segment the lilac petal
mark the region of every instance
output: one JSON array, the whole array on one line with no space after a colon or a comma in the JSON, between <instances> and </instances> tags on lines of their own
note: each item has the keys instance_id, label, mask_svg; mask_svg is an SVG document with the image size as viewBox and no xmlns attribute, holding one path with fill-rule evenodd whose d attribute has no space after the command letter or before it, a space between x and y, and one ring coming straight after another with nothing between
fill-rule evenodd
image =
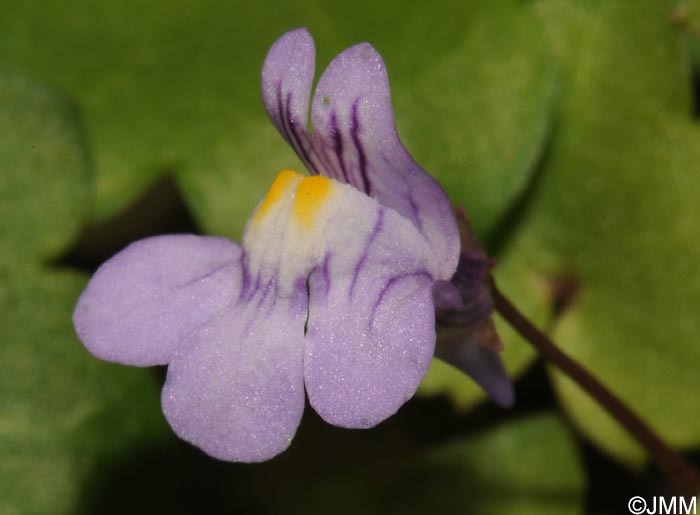
<instances>
[{"instance_id":1,"label":"lilac petal","mask_svg":"<svg viewBox=\"0 0 700 515\"><path fill-rule=\"evenodd\" d=\"M461 329L446 329L440 332L435 350L435 356L457 368L471 377L475 382L481 386L498 406L506 408L513 406L515 398L512 384L498 352L482 345L472 337L471 332Z\"/></svg>"},{"instance_id":2,"label":"lilac petal","mask_svg":"<svg viewBox=\"0 0 700 515\"><path fill-rule=\"evenodd\" d=\"M327 421L335 425L353 428L371 427L395 413L414 393L428 369L435 345L435 324L432 291L433 278L420 254L422 238L409 222L392 210L380 207L374 227L348 262L348 253L332 253L322 267L312 273L309 280L309 315L304 363L306 389L312 406ZM337 242L331 242L330 249L341 248L342 241L352 240L340 234Z\"/></svg>"},{"instance_id":3,"label":"lilac petal","mask_svg":"<svg viewBox=\"0 0 700 515\"><path fill-rule=\"evenodd\" d=\"M262 95L267 112L280 132L295 150L311 173L323 175L348 183L409 219L429 243L441 266L437 279L449 279L456 268L459 250L459 235L455 217L448 198L438 183L417 164L403 146L396 131L391 103L388 79L382 58L370 44L361 44L346 50L334 59L320 78L312 104L312 132L308 130L308 116L309 98L313 80L315 52L313 40L306 29L297 29L282 36L270 49L262 69Z\"/></svg>"},{"instance_id":4,"label":"lilac petal","mask_svg":"<svg viewBox=\"0 0 700 515\"><path fill-rule=\"evenodd\" d=\"M286 33L273 44L266 57L261 74L261 85L263 101L267 112L273 122L286 141L291 145L310 171L318 173L317 166L313 160L315 150L311 139L307 131L309 105L315 66L315 48L313 40L308 31L302 28Z\"/></svg>"},{"instance_id":5,"label":"lilac petal","mask_svg":"<svg viewBox=\"0 0 700 515\"><path fill-rule=\"evenodd\" d=\"M435 255L443 263L437 279L450 279L457 264L460 245L456 219L449 200L439 184L416 163L401 143L396 130L391 103L389 84L385 65L379 53L369 44L363 43L345 50L332 61L319 80L312 104L312 123L317 144L322 155L329 158L321 173L341 181L347 182L408 218L430 244Z\"/></svg>"},{"instance_id":6,"label":"lilac petal","mask_svg":"<svg viewBox=\"0 0 700 515\"><path fill-rule=\"evenodd\" d=\"M415 392L420 382L427 372L434 347L435 335L432 300L430 293L431 278L426 275L415 273L404 276L393 276L378 284L367 282L358 287L354 297L348 297L346 287L333 292L326 302L315 302L312 292L305 359L305 382L310 401L317 412L328 422L338 426L353 428L365 428L372 427L395 413ZM372 302L364 304L370 298Z\"/></svg>"},{"instance_id":7,"label":"lilac petal","mask_svg":"<svg viewBox=\"0 0 700 515\"><path fill-rule=\"evenodd\" d=\"M288 447L300 422L304 407L304 391L302 358L306 306L305 283L300 281L301 294L285 299L274 296L275 286L258 288L252 297L240 298L236 305L218 319L196 331L172 359L162 394L163 410L169 423L178 435L217 459L233 461L256 462L270 459Z\"/></svg>"},{"instance_id":8,"label":"lilac petal","mask_svg":"<svg viewBox=\"0 0 700 515\"><path fill-rule=\"evenodd\" d=\"M147 366L168 363L173 352L192 330L219 314L240 288L240 247L232 241L222 238L187 235L171 235L150 238L135 242L103 264L94 275L79 300L73 315L74 326L79 337L92 354L106 360L130 365Z\"/></svg>"}]
</instances>

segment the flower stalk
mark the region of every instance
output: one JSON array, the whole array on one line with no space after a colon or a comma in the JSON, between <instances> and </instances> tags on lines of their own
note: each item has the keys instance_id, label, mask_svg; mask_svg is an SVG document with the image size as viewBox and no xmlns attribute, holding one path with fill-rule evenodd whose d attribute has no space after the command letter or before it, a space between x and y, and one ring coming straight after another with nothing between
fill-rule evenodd
<instances>
[{"instance_id":1,"label":"flower stalk","mask_svg":"<svg viewBox=\"0 0 700 515\"><path fill-rule=\"evenodd\" d=\"M511 302L498 288L494 280L490 276L491 292L495 310L529 343L548 361L571 379L584 390L604 409L642 446L660 469L683 495L694 497L700 494L700 475L696 469L679 454L674 451L646 422L590 372L571 357L562 351L549 337L534 326Z\"/></svg>"}]
</instances>

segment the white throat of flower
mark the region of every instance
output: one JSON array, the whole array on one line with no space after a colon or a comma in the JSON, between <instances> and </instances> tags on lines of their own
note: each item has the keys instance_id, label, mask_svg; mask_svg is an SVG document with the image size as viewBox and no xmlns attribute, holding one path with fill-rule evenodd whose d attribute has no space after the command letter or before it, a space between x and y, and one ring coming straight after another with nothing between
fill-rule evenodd
<instances>
[{"instance_id":1,"label":"white throat of flower","mask_svg":"<svg viewBox=\"0 0 700 515\"><path fill-rule=\"evenodd\" d=\"M357 263L377 222L377 218L384 209L374 200L349 185L321 176L305 176L289 170L282 170L249 220L243 239L243 246L247 255L247 272L264 283L277 276L278 294L282 296L290 295L296 280L307 275L331 256L338 262ZM405 232L413 243L423 240L409 221L400 224L400 232ZM400 218L398 214L392 212L392 217Z\"/></svg>"}]
</instances>

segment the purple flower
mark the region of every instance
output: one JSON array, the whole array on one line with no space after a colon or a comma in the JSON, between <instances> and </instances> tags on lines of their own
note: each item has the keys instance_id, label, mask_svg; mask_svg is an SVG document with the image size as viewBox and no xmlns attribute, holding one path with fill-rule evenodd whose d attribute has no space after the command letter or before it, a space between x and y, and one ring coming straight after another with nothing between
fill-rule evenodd
<instances>
[{"instance_id":1,"label":"purple flower","mask_svg":"<svg viewBox=\"0 0 700 515\"><path fill-rule=\"evenodd\" d=\"M428 368L436 343L435 302L443 313L464 311L464 303L449 296L464 296L465 289L451 282L460 261L460 236L454 213L444 191L407 153L396 134L384 62L372 46L360 43L337 56L321 76L309 111L315 56L313 40L305 29L285 33L272 47L262 69L262 90L265 107L275 125L311 171L311 178L283 170L248 222L241 246L224 238L177 235L154 237L134 243L101 266L80 298L73 317L77 333L90 352L102 359L135 366L170 365L162 394L163 412L176 434L213 456L225 460L254 462L268 459L287 449L301 420L306 394L313 408L329 423L350 428L370 428L390 416L413 395Z\"/></svg>"}]
</instances>

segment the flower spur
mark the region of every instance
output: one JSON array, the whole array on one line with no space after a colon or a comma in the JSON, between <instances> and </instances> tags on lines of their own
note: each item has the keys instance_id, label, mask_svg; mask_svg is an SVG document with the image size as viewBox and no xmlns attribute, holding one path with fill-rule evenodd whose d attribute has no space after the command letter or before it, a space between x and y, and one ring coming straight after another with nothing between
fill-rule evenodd
<instances>
[{"instance_id":1,"label":"flower spur","mask_svg":"<svg viewBox=\"0 0 700 515\"><path fill-rule=\"evenodd\" d=\"M370 428L395 413L414 393L428 369L436 343L435 307L460 308L460 299L444 300L464 292L450 283L460 260L460 237L454 213L443 190L407 153L396 134L384 62L368 43L351 47L336 57L321 76L310 108L313 131L308 130L309 103L316 54L312 38L304 28L287 33L272 46L262 69L262 99L273 122L312 173L309 178L288 170L281 172L247 223L241 246L225 238L184 235L159 236L135 242L99 268L78 301L73 318L77 333L90 352L102 359L135 366L169 365L162 393L163 412L176 434L218 459L253 462L269 459L287 448L301 420L306 394L312 407L329 423L350 428ZM505 375L501 367L480 367L480 356L457 356L487 389L501 390Z\"/></svg>"}]
</instances>

